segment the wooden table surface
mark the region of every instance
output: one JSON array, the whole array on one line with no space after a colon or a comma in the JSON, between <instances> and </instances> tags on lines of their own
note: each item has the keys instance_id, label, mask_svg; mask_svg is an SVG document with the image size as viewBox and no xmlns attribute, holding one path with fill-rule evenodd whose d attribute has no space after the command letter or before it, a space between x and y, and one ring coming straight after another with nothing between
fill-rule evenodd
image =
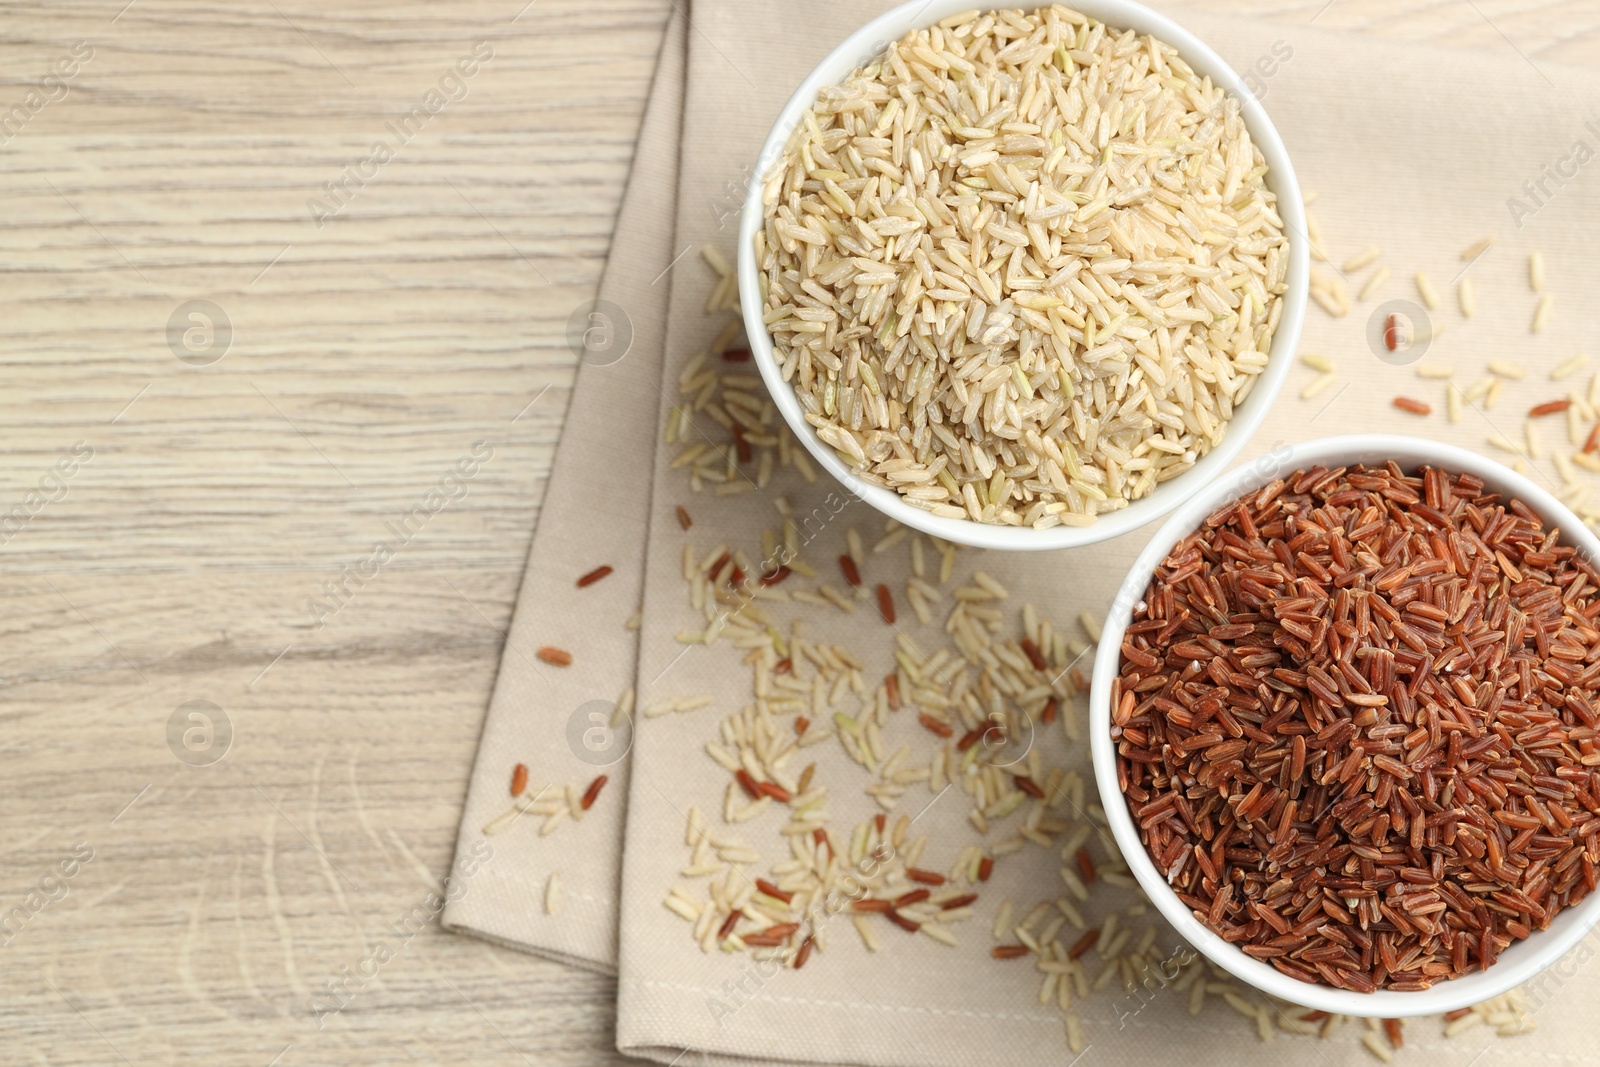
<instances>
[{"instance_id":1,"label":"wooden table surface","mask_svg":"<svg viewBox=\"0 0 1600 1067\"><path fill-rule=\"evenodd\" d=\"M0 1062L53 1064L600 1063L613 1061L613 982L439 930L423 903L448 868L471 760L572 377L564 323L598 283L665 17L677 0L466 0L450 3L278 0L38 0L0 5L0 260L5 278L0 427ZM1600 57L1600 0L1205 0L1282 22L1523 53L1534 63L1594 64ZM494 451L475 478L334 615L312 604L481 441ZM385 938L404 946L320 1029L310 999Z\"/></svg>"}]
</instances>

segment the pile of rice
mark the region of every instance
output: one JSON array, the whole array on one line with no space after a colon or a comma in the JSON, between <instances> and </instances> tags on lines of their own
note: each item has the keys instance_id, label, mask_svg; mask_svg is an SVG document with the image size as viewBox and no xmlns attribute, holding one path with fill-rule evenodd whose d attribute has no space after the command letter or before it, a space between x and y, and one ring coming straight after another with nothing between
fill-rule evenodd
<instances>
[{"instance_id":1,"label":"pile of rice","mask_svg":"<svg viewBox=\"0 0 1600 1067\"><path fill-rule=\"evenodd\" d=\"M1117 31L1065 7L960 14L906 36L840 86L823 89L764 182L765 224L755 248L774 353L818 435L870 482L898 490L908 502L939 515L1007 525L1087 525L1185 471L1220 440L1234 411L1264 367L1281 308L1288 249L1263 160L1242 122L1237 101L1192 71L1167 44L1132 31Z\"/></svg>"}]
</instances>

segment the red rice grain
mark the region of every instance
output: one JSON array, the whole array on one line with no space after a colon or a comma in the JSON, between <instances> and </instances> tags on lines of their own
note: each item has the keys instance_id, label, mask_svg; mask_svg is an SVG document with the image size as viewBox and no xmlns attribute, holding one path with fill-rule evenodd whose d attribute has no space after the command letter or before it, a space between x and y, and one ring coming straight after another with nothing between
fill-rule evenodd
<instances>
[{"instance_id":1,"label":"red rice grain","mask_svg":"<svg viewBox=\"0 0 1600 1067\"><path fill-rule=\"evenodd\" d=\"M741 939L747 947L777 947L782 945L785 939L763 932L755 932L741 935Z\"/></svg>"},{"instance_id":2,"label":"red rice grain","mask_svg":"<svg viewBox=\"0 0 1600 1067\"><path fill-rule=\"evenodd\" d=\"M1384 332L1384 340L1387 350L1391 352L1397 351L1401 338L1401 332L1398 314L1390 314L1387 319Z\"/></svg>"},{"instance_id":3,"label":"red rice grain","mask_svg":"<svg viewBox=\"0 0 1600 1067\"><path fill-rule=\"evenodd\" d=\"M1076 960L1089 951L1098 942L1101 932L1099 927L1088 931L1079 938L1068 951L1068 960Z\"/></svg>"},{"instance_id":4,"label":"red rice grain","mask_svg":"<svg viewBox=\"0 0 1600 1067\"><path fill-rule=\"evenodd\" d=\"M693 524L692 518L687 510L681 505L677 505L675 509L677 519L681 529L687 531Z\"/></svg>"},{"instance_id":5,"label":"red rice grain","mask_svg":"<svg viewBox=\"0 0 1600 1067\"><path fill-rule=\"evenodd\" d=\"M879 583L876 588L877 601L880 613L886 623L893 625L896 620L896 612L892 592L886 584Z\"/></svg>"},{"instance_id":6,"label":"red rice grain","mask_svg":"<svg viewBox=\"0 0 1600 1067\"><path fill-rule=\"evenodd\" d=\"M578 588L584 588L597 582L613 573L613 568L609 565L602 565L578 578L576 584Z\"/></svg>"},{"instance_id":7,"label":"red rice grain","mask_svg":"<svg viewBox=\"0 0 1600 1067\"><path fill-rule=\"evenodd\" d=\"M1096 875L1096 870L1091 857L1086 848L1078 848L1075 854L1075 860L1084 884L1088 885L1094 882Z\"/></svg>"},{"instance_id":8,"label":"red rice grain","mask_svg":"<svg viewBox=\"0 0 1600 1067\"><path fill-rule=\"evenodd\" d=\"M566 650L550 646L544 646L537 650L536 655L542 661L555 666L569 666L573 661L573 655Z\"/></svg>"},{"instance_id":9,"label":"red rice grain","mask_svg":"<svg viewBox=\"0 0 1600 1067\"><path fill-rule=\"evenodd\" d=\"M1564 412L1571 406L1571 399L1564 398L1539 404L1531 408L1529 412L1529 417L1537 417Z\"/></svg>"},{"instance_id":10,"label":"red rice grain","mask_svg":"<svg viewBox=\"0 0 1600 1067\"><path fill-rule=\"evenodd\" d=\"M990 950L993 958L1002 960L1022 958L1028 955L1031 951L1026 945L1018 944L1005 944L995 946Z\"/></svg>"},{"instance_id":11,"label":"red rice grain","mask_svg":"<svg viewBox=\"0 0 1600 1067\"><path fill-rule=\"evenodd\" d=\"M891 906L883 912L889 920L908 932L915 933L920 929L920 924L902 915Z\"/></svg>"},{"instance_id":12,"label":"red rice grain","mask_svg":"<svg viewBox=\"0 0 1600 1067\"><path fill-rule=\"evenodd\" d=\"M589 785L581 797L580 806L582 810L586 811L590 809L598 797L608 781L608 776L603 774L596 777Z\"/></svg>"},{"instance_id":13,"label":"red rice grain","mask_svg":"<svg viewBox=\"0 0 1600 1067\"><path fill-rule=\"evenodd\" d=\"M861 577L854 560L846 553L838 557L839 565L845 579L850 586L858 588L861 584Z\"/></svg>"},{"instance_id":14,"label":"red rice grain","mask_svg":"<svg viewBox=\"0 0 1600 1067\"><path fill-rule=\"evenodd\" d=\"M792 894L782 890L772 883L762 878L757 878L754 883L758 891L774 899L789 904L792 900Z\"/></svg>"},{"instance_id":15,"label":"red rice grain","mask_svg":"<svg viewBox=\"0 0 1600 1067\"><path fill-rule=\"evenodd\" d=\"M757 787L759 792L763 795L767 796L780 803L787 804L792 801L792 797L788 790L773 782L758 782Z\"/></svg>"},{"instance_id":16,"label":"red rice grain","mask_svg":"<svg viewBox=\"0 0 1600 1067\"><path fill-rule=\"evenodd\" d=\"M978 869L978 880L981 882L987 882L991 877L994 865L994 857L985 855L981 858Z\"/></svg>"},{"instance_id":17,"label":"red rice grain","mask_svg":"<svg viewBox=\"0 0 1600 1067\"><path fill-rule=\"evenodd\" d=\"M529 775L529 770L523 763L517 763L514 768L511 781L511 796L516 797L521 796L527 786Z\"/></svg>"},{"instance_id":18,"label":"red rice grain","mask_svg":"<svg viewBox=\"0 0 1600 1067\"><path fill-rule=\"evenodd\" d=\"M1401 410L1424 416L1431 414L1432 410L1431 405L1419 400L1402 396L1396 396L1393 401L1393 406Z\"/></svg>"}]
</instances>

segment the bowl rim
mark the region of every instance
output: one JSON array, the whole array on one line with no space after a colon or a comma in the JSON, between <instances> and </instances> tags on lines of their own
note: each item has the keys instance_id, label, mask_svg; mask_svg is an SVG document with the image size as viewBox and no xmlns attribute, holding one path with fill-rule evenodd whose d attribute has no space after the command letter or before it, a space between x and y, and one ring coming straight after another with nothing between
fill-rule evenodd
<instances>
[{"instance_id":1,"label":"bowl rim","mask_svg":"<svg viewBox=\"0 0 1600 1067\"><path fill-rule=\"evenodd\" d=\"M1145 894L1188 945L1251 986L1292 1003L1328 1012L1378 1018L1437 1014L1483 1002L1533 979L1580 942L1600 919L1600 891L1558 914L1552 926L1508 947L1490 969L1441 982L1424 991L1381 990L1368 994L1300 982L1249 956L1208 929L1178 899L1145 850L1118 783L1115 748L1111 736L1110 687L1120 669L1122 637L1159 561L1218 507L1264 485L1283 472L1320 464L1337 465L1394 458L1408 471L1424 463L1482 476L1492 489L1521 500L1563 533L1561 539L1600 561L1600 539L1562 503L1532 481L1493 460L1454 445L1401 435L1373 434L1322 438L1290 445L1236 469L1189 499L1146 544L1121 584L1105 619L1093 669L1090 703L1090 745L1099 798L1118 848Z\"/></svg>"},{"instance_id":2,"label":"bowl rim","mask_svg":"<svg viewBox=\"0 0 1600 1067\"><path fill-rule=\"evenodd\" d=\"M813 68L780 111L753 166L739 222L736 272L745 332L757 368L780 414L813 458L852 495L904 525L936 537L973 547L1007 550L1043 550L1084 546L1125 534L1164 517L1232 464L1264 420L1287 376L1298 345L1309 298L1310 259L1304 207L1298 180L1283 141L1260 101L1238 73L1209 46L1177 22L1133 0L1083 0L1072 7L1109 25L1152 35L1174 47L1185 62L1239 99L1247 130L1269 166L1267 184L1277 196L1278 213L1290 242L1282 311L1265 366L1249 395L1236 409L1220 443L1182 474L1157 486L1150 494L1086 527L1059 526L1043 530L940 517L906 503L897 492L862 481L820 438L806 421L792 387L781 378L765 323L754 251L754 235L764 227L764 177L820 88L840 82L857 66L903 34L972 7L970 0L908 0L853 31Z\"/></svg>"}]
</instances>

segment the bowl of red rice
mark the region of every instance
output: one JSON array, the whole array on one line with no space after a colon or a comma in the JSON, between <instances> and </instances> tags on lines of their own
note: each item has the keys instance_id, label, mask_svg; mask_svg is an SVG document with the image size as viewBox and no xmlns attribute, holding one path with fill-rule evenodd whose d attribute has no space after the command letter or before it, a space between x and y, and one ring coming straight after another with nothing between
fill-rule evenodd
<instances>
[{"instance_id":1,"label":"bowl of red rice","mask_svg":"<svg viewBox=\"0 0 1600 1067\"><path fill-rule=\"evenodd\" d=\"M1091 743L1097 783L1112 834L1144 892L1188 944L1239 978L1283 1001L1333 1013L1389 1019L1453 1011L1505 994L1558 962L1600 919L1600 630L1600 539L1549 492L1494 461L1453 446L1399 436L1351 436L1281 447L1209 484L1180 507L1140 553L1108 613L1097 655L1091 692Z\"/></svg>"}]
</instances>

